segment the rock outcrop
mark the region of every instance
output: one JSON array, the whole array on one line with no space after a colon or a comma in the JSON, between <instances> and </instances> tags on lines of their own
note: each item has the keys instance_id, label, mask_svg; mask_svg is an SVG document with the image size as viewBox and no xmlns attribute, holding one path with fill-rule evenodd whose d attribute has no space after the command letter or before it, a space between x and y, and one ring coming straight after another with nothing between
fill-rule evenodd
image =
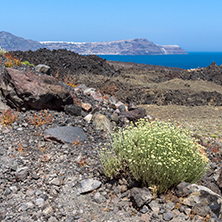
<instances>
[{"instance_id":1,"label":"rock outcrop","mask_svg":"<svg viewBox=\"0 0 222 222\"><path fill-rule=\"evenodd\" d=\"M38 109L36 110L46 109L63 110L63 107L67 104L72 104L73 100L69 93L59 82L56 78L50 76L44 75L39 76L32 72L26 73L22 71L11 68L6 68L4 73L1 77L0 86L2 93L6 100L8 105L14 108L19 109Z\"/></svg>"}]
</instances>

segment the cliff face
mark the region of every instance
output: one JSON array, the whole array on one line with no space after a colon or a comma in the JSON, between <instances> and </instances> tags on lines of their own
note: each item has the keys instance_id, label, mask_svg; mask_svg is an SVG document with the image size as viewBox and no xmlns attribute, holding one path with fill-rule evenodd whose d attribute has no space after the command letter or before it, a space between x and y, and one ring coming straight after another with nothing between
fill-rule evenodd
<instances>
[{"instance_id":1,"label":"cliff face","mask_svg":"<svg viewBox=\"0 0 222 222\"><path fill-rule=\"evenodd\" d=\"M177 45L159 45L160 48L161 46L161 50L162 50L164 54L187 54L184 49L183 49Z\"/></svg>"},{"instance_id":2,"label":"cliff face","mask_svg":"<svg viewBox=\"0 0 222 222\"><path fill-rule=\"evenodd\" d=\"M148 39L144 39L136 38L138 39L122 40L118 41L100 42L41 42L44 48L45 47L49 49L59 49L64 48L73 51L80 54L92 54L103 55L101 54L108 55L155 55L178 54L187 54L183 49L176 45L169 45L165 46L157 45L152 42L147 40Z\"/></svg>"},{"instance_id":3,"label":"cliff face","mask_svg":"<svg viewBox=\"0 0 222 222\"><path fill-rule=\"evenodd\" d=\"M14 51L19 50L24 51L29 50L33 50L33 51L38 49L42 47L42 44L36 41L30 40L15 36L10 33L2 31L1 33L0 31L0 46L7 51Z\"/></svg>"},{"instance_id":4,"label":"cliff face","mask_svg":"<svg viewBox=\"0 0 222 222\"><path fill-rule=\"evenodd\" d=\"M51 50L54 49L66 49L72 51L76 53L88 55L88 54L107 55L156 55L179 54L187 54L183 49L176 45L167 45L165 46L157 45L152 42L145 39L138 38L136 39L122 40L118 41L98 42L61 42L63 41L55 42L51 41L41 42L30 40L15 36L10 33L2 31L0 34L0 46L7 51L15 51L19 50L24 51L30 50L34 51L41 48L46 48Z\"/></svg>"}]
</instances>

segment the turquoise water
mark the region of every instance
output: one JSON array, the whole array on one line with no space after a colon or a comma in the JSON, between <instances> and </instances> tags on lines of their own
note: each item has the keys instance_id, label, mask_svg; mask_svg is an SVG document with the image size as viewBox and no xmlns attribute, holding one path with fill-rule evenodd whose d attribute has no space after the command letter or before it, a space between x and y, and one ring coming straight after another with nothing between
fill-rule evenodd
<instances>
[{"instance_id":1,"label":"turquoise water","mask_svg":"<svg viewBox=\"0 0 222 222\"><path fill-rule=\"evenodd\" d=\"M200 68L208 66L214 61L217 65L221 65L222 63L222 52L188 52L188 55L99 55L101 58L113 61L133 62L138 63L144 63L150 65L156 65L172 67L177 67L185 69L197 68L200 67Z\"/></svg>"}]
</instances>

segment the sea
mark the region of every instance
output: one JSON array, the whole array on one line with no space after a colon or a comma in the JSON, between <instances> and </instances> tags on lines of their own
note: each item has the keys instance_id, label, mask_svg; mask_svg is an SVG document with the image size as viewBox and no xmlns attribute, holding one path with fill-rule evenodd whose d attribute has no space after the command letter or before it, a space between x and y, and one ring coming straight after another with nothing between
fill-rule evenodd
<instances>
[{"instance_id":1,"label":"sea","mask_svg":"<svg viewBox=\"0 0 222 222\"><path fill-rule=\"evenodd\" d=\"M213 62L215 62L218 66L222 64L222 52L188 52L188 54L180 55L98 55L102 58L108 60L114 61L131 62L138 63L142 64L142 63L150 65L155 65L171 67L176 67L186 69L203 68L208 66Z\"/></svg>"}]
</instances>

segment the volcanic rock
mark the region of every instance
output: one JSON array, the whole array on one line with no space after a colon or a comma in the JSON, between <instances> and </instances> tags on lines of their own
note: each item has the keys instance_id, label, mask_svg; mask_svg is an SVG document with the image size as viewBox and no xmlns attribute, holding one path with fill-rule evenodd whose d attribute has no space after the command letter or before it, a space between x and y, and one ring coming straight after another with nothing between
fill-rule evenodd
<instances>
[{"instance_id":1,"label":"volcanic rock","mask_svg":"<svg viewBox=\"0 0 222 222\"><path fill-rule=\"evenodd\" d=\"M78 127L64 126L66 127L61 127L51 128L47 130L46 130L44 138L47 140L51 139L54 140L58 141L63 142L73 143L79 141L83 141L87 139L87 137L82 129Z\"/></svg>"},{"instance_id":2,"label":"volcanic rock","mask_svg":"<svg viewBox=\"0 0 222 222\"><path fill-rule=\"evenodd\" d=\"M64 107L65 113L70 115L77 116L81 116L82 107L76 104L70 104L72 105L67 105Z\"/></svg>"},{"instance_id":3,"label":"volcanic rock","mask_svg":"<svg viewBox=\"0 0 222 222\"><path fill-rule=\"evenodd\" d=\"M210 207L202 203L197 203L197 205L196 203L192 209L193 213L198 215L204 217L210 212Z\"/></svg>"},{"instance_id":4,"label":"volcanic rock","mask_svg":"<svg viewBox=\"0 0 222 222\"><path fill-rule=\"evenodd\" d=\"M14 108L19 109L25 108L26 109L37 109L35 110L47 109L62 110L64 105L68 104L72 104L73 101L68 91L60 84L56 78L50 76L44 75L40 76L33 73L27 73L11 68L6 68L4 74L1 78L0 87L3 95L7 101L8 105Z\"/></svg>"},{"instance_id":5,"label":"volcanic rock","mask_svg":"<svg viewBox=\"0 0 222 222\"><path fill-rule=\"evenodd\" d=\"M95 113L93 118L94 118L93 120L97 130L104 130L106 132L111 133L112 131L111 123L110 122L108 118L104 115L99 113Z\"/></svg>"},{"instance_id":6,"label":"volcanic rock","mask_svg":"<svg viewBox=\"0 0 222 222\"><path fill-rule=\"evenodd\" d=\"M48 74L49 76L51 69L49 66L42 64L40 64L35 67L35 71L38 72L45 74Z\"/></svg>"},{"instance_id":7,"label":"volcanic rock","mask_svg":"<svg viewBox=\"0 0 222 222\"><path fill-rule=\"evenodd\" d=\"M121 116L125 116L129 121L131 121L135 122L141 118L144 118L146 115L146 110L143 108L139 107L139 108L129 111L122 112L121 111L119 115Z\"/></svg>"},{"instance_id":8,"label":"volcanic rock","mask_svg":"<svg viewBox=\"0 0 222 222\"><path fill-rule=\"evenodd\" d=\"M84 110L88 112L92 109L92 105L89 103L82 103L81 105Z\"/></svg>"},{"instance_id":9,"label":"volcanic rock","mask_svg":"<svg viewBox=\"0 0 222 222\"><path fill-rule=\"evenodd\" d=\"M132 188L130 192L133 203L135 203L135 205L139 208L140 208L146 204L147 204L152 201L153 197L151 193L148 189L144 187L145 188L139 188L133 187L135 188Z\"/></svg>"},{"instance_id":10,"label":"volcanic rock","mask_svg":"<svg viewBox=\"0 0 222 222\"><path fill-rule=\"evenodd\" d=\"M100 181L91 179L84 179L86 180L79 181L78 186L79 184L78 191L81 194L85 193L90 192L100 187L102 183Z\"/></svg>"},{"instance_id":11,"label":"volcanic rock","mask_svg":"<svg viewBox=\"0 0 222 222\"><path fill-rule=\"evenodd\" d=\"M18 168L15 173L17 180L22 181L24 181L26 178L28 174L29 168L27 167L21 167L23 168Z\"/></svg>"}]
</instances>

